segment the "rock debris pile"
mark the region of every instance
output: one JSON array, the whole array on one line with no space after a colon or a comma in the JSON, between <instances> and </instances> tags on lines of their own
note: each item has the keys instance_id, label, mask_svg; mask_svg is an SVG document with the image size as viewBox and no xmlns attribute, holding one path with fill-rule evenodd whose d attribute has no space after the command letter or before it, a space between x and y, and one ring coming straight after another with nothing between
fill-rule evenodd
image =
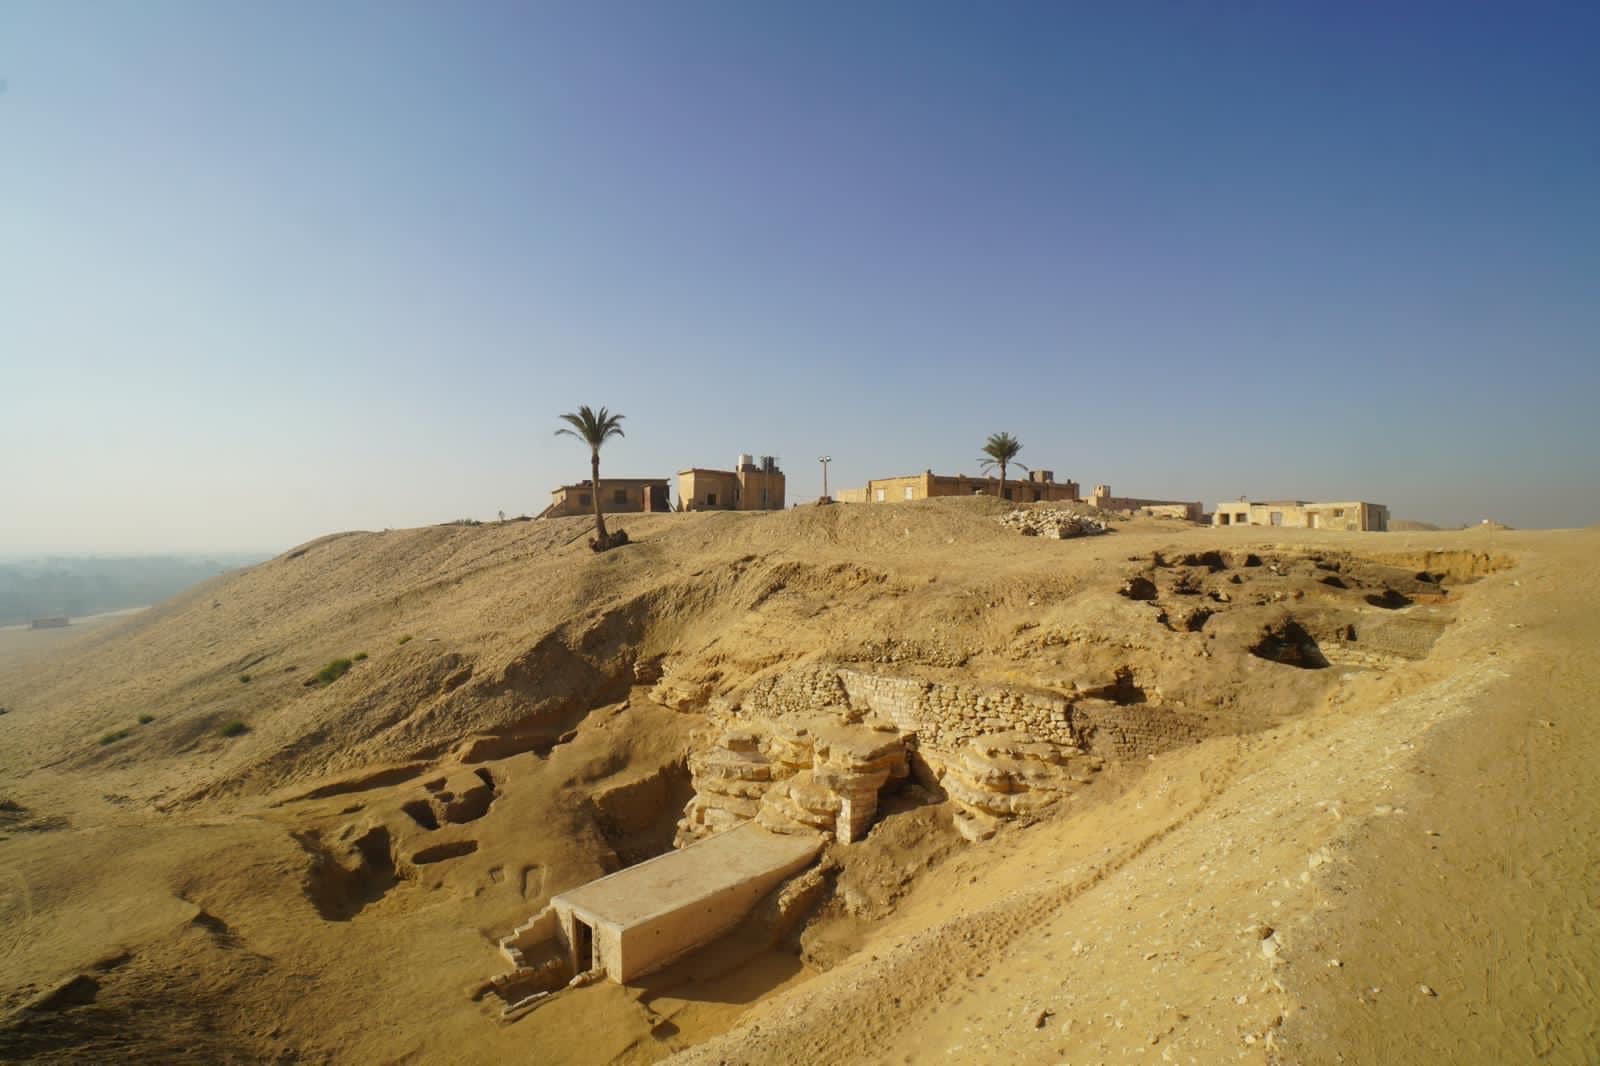
<instances>
[{"instance_id":1,"label":"rock debris pile","mask_svg":"<svg viewBox=\"0 0 1600 1066\"><path fill-rule=\"evenodd\" d=\"M690 757L695 793L678 827L677 847L754 818L775 832L831 832L845 844L863 837L876 814L879 791L889 783L904 780L909 774L906 750L898 731L885 723L815 720L805 723L787 723L770 731L742 727L725 730L708 752Z\"/></svg>"},{"instance_id":2,"label":"rock debris pile","mask_svg":"<svg viewBox=\"0 0 1600 1066\"><path fill-rule=\"evenodd\" d=\"M950 763L941 783L957 807L955 826L969 841L991 837L1001 821L1034 815L1069 795L1075 788L1088 783L1104 765L1104 759L1075 748L1040 741L1027 733L1013 732L974 737L956 759Z\"/></svg>"},{"instance_id":3,"label":"rock debris pile","mask_svg":"<svg viewBox=\"0 0 1600 1066\"><path fill-rule=\"evenodd\" d=\"M1037 536L1055 539L1070 539L1083 536L1104 534L1108 530L1102 521L1066 510L1041 508L1037 509L1019 509L1011 511L997 519L999 523L1026 536Z\"/></svg>"}]
</instances>

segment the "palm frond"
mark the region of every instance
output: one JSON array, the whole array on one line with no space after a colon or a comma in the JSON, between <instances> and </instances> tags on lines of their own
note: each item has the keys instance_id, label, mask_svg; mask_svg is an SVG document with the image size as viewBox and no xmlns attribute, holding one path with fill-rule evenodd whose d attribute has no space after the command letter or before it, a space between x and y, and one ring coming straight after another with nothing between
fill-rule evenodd
<instances>
[{"instance_id":1,"label":"palm frond","mask_svg":"<svg viewBox=\"0 0 1600 1066\"><path fill-rule=\"evenodd\" d=\"M582 440L596 450L607 440L625 435L620 425L625 416L619 414L613 415L603 406L597 412L584 404L575 412L562 414L557 417L569 425L555 431L556 436L569 436Z\"/></svg>"}]
</instances>

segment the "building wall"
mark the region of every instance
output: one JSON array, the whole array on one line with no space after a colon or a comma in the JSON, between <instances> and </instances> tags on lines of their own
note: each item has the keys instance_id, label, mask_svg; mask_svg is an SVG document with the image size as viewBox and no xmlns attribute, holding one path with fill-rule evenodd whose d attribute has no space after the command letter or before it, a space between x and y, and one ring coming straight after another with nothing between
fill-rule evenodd
<instances>
[{"instance_id":1,"label":"building wall","mask_svg":"<svg viewBox=\"0 0 1600 1066\"><path fill-rule=\"evenodd\" d=\"M680 505L683 510L732 510L739 487L738 477L734 472L698 469L690 469L678 473L678 489Z\"/></svg>"},{"instance_id":2,"label":"building wall","mask_svg":"<svg viewBox=\"0 0 1600 1066\"><path fill-rule=\"evenodd\" d=\"M1389 522L1388 508L1383 505L1358 501L1315 503L1292 501L1253 503L1246 501L1232 501L1218 504L1213 514L1213 526L1233 526L1242 525L1290 528L1309 528L1348 531L1386 531Z\"/></svg>"},{"instance_id":3,"label":"building wall","mask_svg":"<svg viewBox=\"0 0 1600 1066\"><path fill-rule=\"evenodd\" d=\"M556 915L560 939L568 954L575 975L590 971L592 961L594 967L614 976L623 969L622 931L613 925L599 921L591 914L579 908L574 908L557 897L550 902ZM580 957L578 950L581 938L578 927L580 922L591 929L592 956Z\"/></svg>"},{"instance_id":4,"label":"building wall","mask_svg":"<svg viewBox=\"0 0 1600 1066\"><path fill-rule=\"evenodd\" d=\"M738 509L746 511L761 510L782 510L785 506L785 494L786 482L785 475L779 470L767 471L752 467L738 471L740 486Z\"/></svg>"},{"instance_id":5,"label":"building wall","mask_svg":"<svg viewBox=\"0 0 1600 1066\"><path fill-rule=\"evenodd\" d=\"M679 500L684 510L733 510L748 511L785 509L786 476L780 470L766 471L752 465L739 471L712 470L697 468L681 471L678 475Z\"/></svg>"},{"instance_id":6,"label":"building wall","mask_svg":"<svg viewBox=\"0 0 1600 1066\"><path fill-rule=\"evenodd\" d=\"M930 474L920 474L910 476L875 479L870 480L865 488L866 500L871 503L898 502L925 499L930 495Z\"/></svg>"},{"instance_id":7,"label":"building wall","mask_svg":"<svg viewBox=\"0 0 1600 1066\"><path fill-rule=\"evenodd\" d=\"M564 893L551 898L549 907L555 914L554 928L576 975L597 968L621 984L664 967L689 952L708 943L738 924L758 902L780 883L810 865L823 847L822 837L785 836L778 854L763 848L758 859L729 868L727 854L729 848L749 849L751 838L719 834L600 879L634 876L641 866L665 862L676 864L678 878L691 877L698 871L744 871L716 887L707 889L690 901L632 919L602 918ZM592 931L591 954L581 954L580 922ZM751 823L729 831L773 839L765 830ZM523 950L523 940L514 945Z\"/></svg>"},{"instance_id":8,"label":"building wall","mask_svg":"<svg viewBox=\"0 0 1600 1066\"><path fill-rule=\"evenodd\" d=\"M1180 517L1192 522L1202 522L1204 511L1201 501L1179 501L1113 496L1109 485L1095 485L1090 501L1097 508L1108 511L1131 514L1142 514L1154 517Z\"/></svg>"},{"instance_id":9,"label":"building wall","mask_svg":"<svg viewBox=\"0 0 1600 1066\"><path fill-rule=\"evenodd\" d=\"M668 509L668 483L666 479L602 479L600 483L601 507L605 513L636 513ZM577 485L563 486L553 491L551 505L546 514L553 517L593 514L593 505L590 485L587 481Z\"/></svg>"},{"instance_id":10,"label":"building wall","mask_svg":"<svg viewBox=\"0 0 1600 1066\"><path fill-rule=\"evenodd\" d=\"M752 687L742 700L746 714L755 718L807 717L835 705L870 711L894 723L903 733L915 734L924 748L952 755L975 736L1019 730L1059 746L1101 751L1116 758L1141 758L1203 739L1213 731L1205 716L1168 707L1122 706L1101 700L985 685L876 674L845 667L819 664L787 671Z\"/></svg>"},{"instance_id":11,"label":"building wall","mask_svg":"<svg viewBox=\"0 0 1600 1066\"><path fill-rule=\"evenodd\" d=\"M816 850L785 865L767 870L697 900L691 905L661 914L621 930L618 969L606 971L621 984L665 967L691 951L712 941L735 926L771 891L787 878L809 866L814 861Z\"/></svg>"},{"instance_id":12,"label":"building wall","mask_svg":"<svg viewBox=\"0 0 1600 1066\"><path fill-rule=\"evenodd\" d=\"M999 477L969 477L965 475L938 475L925 470L922 474L869 480L864 492L866 503L904 502L944 496L1001 495ZM1005 498L1018 502L1069 502L1078 500L1079 485L1073 481L1059 482L1008 478L1005 487Z\"/></svg>"}]
</instances>

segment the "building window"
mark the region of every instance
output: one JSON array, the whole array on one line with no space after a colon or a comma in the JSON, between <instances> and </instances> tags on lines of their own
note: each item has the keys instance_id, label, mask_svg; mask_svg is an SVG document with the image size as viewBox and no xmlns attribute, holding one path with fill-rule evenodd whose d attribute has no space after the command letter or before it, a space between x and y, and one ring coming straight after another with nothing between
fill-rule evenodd
<instances>
[{"instance_id":1,"label":"building window","mask_svg":"<svg viewBox=\"0 0 1600 1066\"><path fill-rule=\"evenodd\" d=\"M904 488L904 500L912 500L914 495L914 489L911 485Z\"/></svg>"},{"instance_id":2,"label":"building window","mask_svg":"<svg viewBox=\"0 0 1600 1066\"><path fill-rule=\"evenodd\" d=\"M1335 508L1333 511L1333 517L1338 518L1343 518L1345 515L1345 508Z\"/></svg>"},{"instance_id":3,"label":"building window","mask_svg":"<svg viewBox=\"0 0 1600 1066\"><path fill-rule=\"evenodd\" d=\"M613 493L613 503L616 505L625 505L628 501L627 489L622 488L616 488Z\"/></svg>"},{"instance_id":4,"label":"building window","mask_svg":"<svg viewBox=\"0 0 1600 1066\"><path fill-rule=\"evenodd\" d=\"M578 496L578 500L581 506L588 507L591 505L591 497L589 493L580 493Z\"/></svg>"},{"instance_id":5,"label":"building window","mask_svg":"<svg viewBox=\"0 0 1600 1066\"><path fill-rule=\"evenodd\" d=\"M886 498L886 490L882 488L875 489L875 502L884 502Z\"/></svg>"},{"instance_id":6,"label":"building window","mask_svg":"<svg viewBox=\"0 0 1600 1066\"><path fill-rule=\"evenodd\" d=\"M1283 526L1283 513L1279 511L1272 511L1269 516L1269 521L1272 526Z\"/></svg>"},{"instance_id":7,"label":"building window","mask_svg":"<svg viewBox=\"0 0 1600 1066\"><path fill-rule=\"evenodd\" d=\"M1230 525L1230 515L1226 513L1221 513L1219 516L1219 525Z\"/></svg>"},{"instance_id":8,"label":"building window","mask_svg":"<svg viewBox=\"0 0 1600 1066\"><path fill-rule=\"evenodd\" d=\"M707 506L712 507L717 506L717 494L707 492L705 502Z\"/></svg>"}]
</instances>

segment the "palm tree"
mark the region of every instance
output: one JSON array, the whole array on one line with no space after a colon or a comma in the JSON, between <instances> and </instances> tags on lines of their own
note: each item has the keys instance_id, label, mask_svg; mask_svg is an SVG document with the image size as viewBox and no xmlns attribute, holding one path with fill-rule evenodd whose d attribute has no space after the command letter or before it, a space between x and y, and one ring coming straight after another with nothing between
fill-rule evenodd
<instances>
[{"instance_id":1,"label":"palm tree","mask_svg":"<svg viewBox=\"0 0 1600 1066\"><path fill-rule=\"evenodd\" d=\"M587 406L580 406L577 412L558 416L571 427L556 430L556 436L571 436L589 444L591 451L592 495L597 536L591 547L598 551L606 550L613 545L606 529L601 506L600 470L600 449L605 442L614 437L623 437L624 433L620 425L625 416L619 414L611 415L604 406L596 412Z\"/></svg>"},{"instance_id":2,"label":"palm tree","mask_svg":"<svg viewBox=\"0 0 1600 1066\"><path fill-rule=\"evenodd\" d=\"M1022 448L1022 443L1008 433L1003 432L990 435L982 451L979 462L981 469L987 472L998 466L1000 479L999 496L1004 497L1006 477L1008 465L1015 465L1027 471L1026 466L1015 460Z\"/></svg>"}]
</instances>

